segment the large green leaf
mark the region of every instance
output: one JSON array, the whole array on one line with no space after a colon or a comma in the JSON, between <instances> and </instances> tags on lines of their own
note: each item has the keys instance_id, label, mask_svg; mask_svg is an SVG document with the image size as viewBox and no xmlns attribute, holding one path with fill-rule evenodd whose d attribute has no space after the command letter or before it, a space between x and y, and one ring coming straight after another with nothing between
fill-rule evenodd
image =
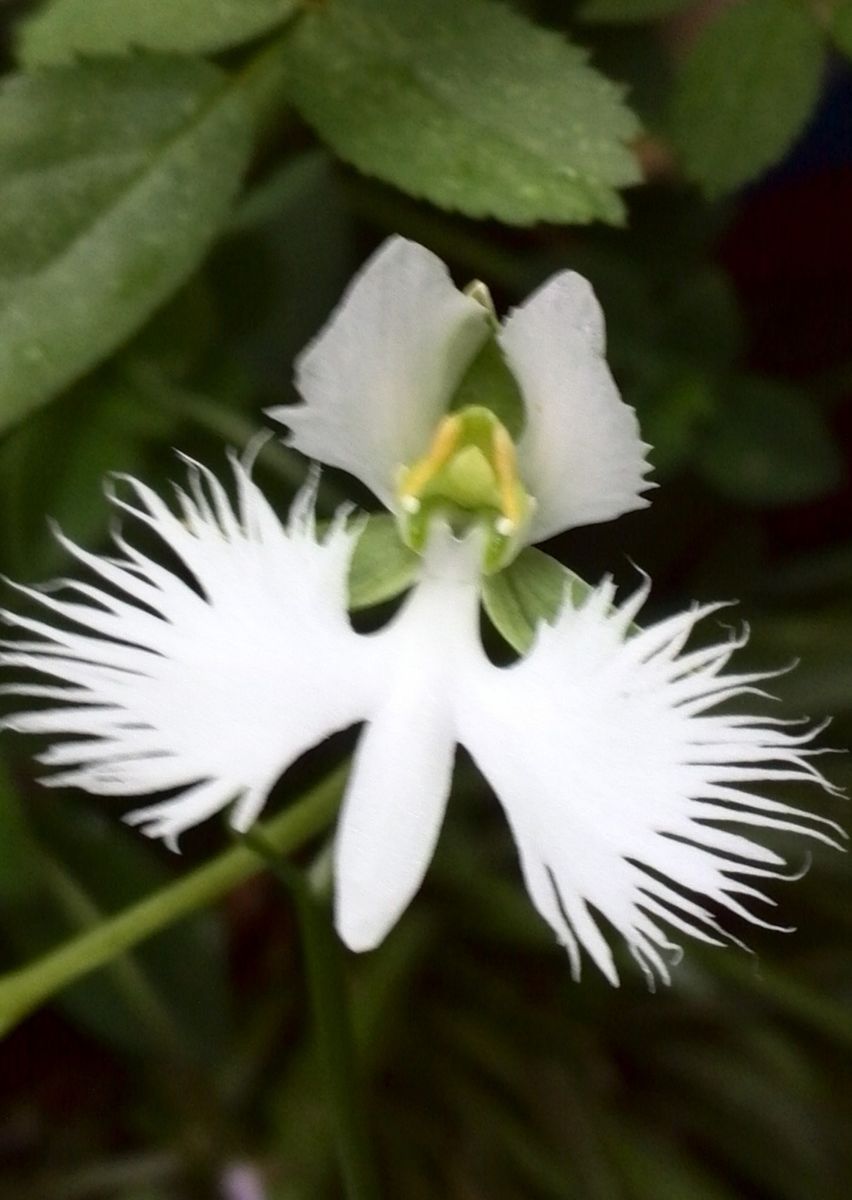
<instances>
[{"instance_id":1,"label":"large green leaf","mask_svg":"<svg viewBox=\"0 0 852 1200\"><path fill-rule=\"evenodd\" d=\"M44 6L21 27L18 46L20 58L27 65L71 61L80 53L99 54L120 53L136 48L197 53L215 52L254 38L281 23L295 11L298 0L128 0L54 0Z\"/></svg>"},{"instance_id":2,"label":"large green leaf","mask_svg":"<svg viewBox=\"0 0 852 1200\"><path fill-rule=\"evenodd\" d=\"M0 428L13 423L85 372L129 336L194 269L225 220L252 145L252 124L239 87L218 69L200 62L155 56L93 62L12 77L0 92Z\"/></svg>"},{"instance_id":3,"label":"large green leaf","mask_svg":"<svg viewBox=\"0 0 852 1200\"><path fill-rule=\"evenodd\" d=\"M816 103L821 80L824 53L821 33L807 5L796 0L751 0L730 7L704 31L686 62L673 98L672 132L687 172L703 185L709 195L718 195L751 179L780 158L800 131Z\"/></svg>"},{"instance_id":4,"label":"large green leaf","mask_svg":"<svg viewBox=\"0 0 852 1200\"><path fill-rule=\"evenodd\" d=\"M309 8L290 39L291 94L300 111L342 158L412 194L474 217L495 217L508 223L622 221L624 207L615 189L638 181L638 166L625 144L637 133L637 120L623 104L619 89L587 65L585 52L491 0L332 0Z\"/></svg>"}]
</instances>

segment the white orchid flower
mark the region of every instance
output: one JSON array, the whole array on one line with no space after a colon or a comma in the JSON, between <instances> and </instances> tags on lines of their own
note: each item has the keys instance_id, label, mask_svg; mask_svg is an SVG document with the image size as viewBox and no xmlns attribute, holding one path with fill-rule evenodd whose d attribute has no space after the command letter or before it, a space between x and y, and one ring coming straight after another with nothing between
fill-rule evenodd
<instances>
[{"instance_id":1,"label":"white orchid flower","mask_svg":"<svg viewBox=\"0 0 852 1200\"><path fill-rule=\"evenodd\" d=\"M321 537L315 528L313 489L301 492L283 525L251 479L249 465L233 459L236 503L209 471L190 463L188 490L177 490L177 515L144 484L128 479L129 497L111 496L115 507L154 532L182 565L182 574L157 563L116 534L118 557L97 557L59 538L95 582L64 580L51 589L19 589L46 611L45 619L6 613L26 639L4 643L3 663L43 677L4 689L49 704L6 719L10 729L61 738L39 757L55 771L44 782L114 796L173 793L126 818L174 847L180 832L229 805L232 827L244 831L255 820L276 780L298 756L334 731L365 721L339 820L335 861L335 916L340 936L354 951L376 947L414 896L432 857L451 783L456 745L465 746L505 809L532 901L566 948L576 977L584 949L612 984L619 981L603 922L619 933L647 974L667 980L677 932L717 945L729 938L716 918L724 911L764 925L744 901L766 901L760 881L786 876L784 859L747 835L752 830L791 831L835 845L836 825L762 793L782 780L830 787L812 762L811 732L793 733L779 720L717 711L722 702L758 692L759 675L721 673L743 638L685 651L692 629L718 606L697 607L635 633L647 583L618 606L609 581L541 627L531 651L507 669L492 665L479 642L481 573L499 570L525 543L645 505L645 453L634 412L621 401L605 363L603 316L588 283L570 271L555 276L498 327L482 298L456 290L442 262L417 244L393 238L355 279L331 321L298 362L296 380L305 404L277 410L299 451L357 475L397 517L402 536L422 554L419 580L394 618L376 634L356 634L347 616L347 571L360 528L342 511ZM519 435L481 404L450 408L472 359L487 346L499 350L522 393L526 422Z\"/></svg>"}]
</instances>

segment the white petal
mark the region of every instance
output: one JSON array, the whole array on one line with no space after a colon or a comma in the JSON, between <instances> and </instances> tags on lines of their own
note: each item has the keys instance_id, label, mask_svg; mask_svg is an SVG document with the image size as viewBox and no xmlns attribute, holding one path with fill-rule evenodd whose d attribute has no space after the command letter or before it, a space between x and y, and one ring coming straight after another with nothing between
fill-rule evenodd
<instances>
[{"instance_id":1,"label":"white petal","mask_svg":"<svg viewBox=\"0 0 852 1200\"><path fill-rule=\"evenodd\" d=\"M457 543L440 527L432 535L424 566L425 576L390 626L378 636L387 673L383 692L359 746L337 834L335 914L339 935L353 951L376 947L399 917L419 887L434 851L449 791L456 740L456 677L479 659L477 566L481 551L478 543Z\"/></svg>"},{"instance_id":2,"label":"white petal","mask_svg":"<svg viewBox=\"0 0 852 1200\"><path fill-rule=\"evenodd\" d=\"M182 521L146 486L129 479L132 500L113 498L116 505L151 528L179 559L192 582L158 564L122 541L124 558L105 560L68 546L100 578L99 585L72 583L60 592L20 589L47 611L46 621L6 612L5 619L35 635L33 641L5 643L2 665L36 671L50 680L49 686L19 685L23 693L61 701L57 707L15 714L4 723L23 732L76 738L51 745L40 760L61 770L44 782L74 785L98 794L132 796L176 789L177 795L131 815L152 836L163 836L173 845L180 831L235 801L231 824L243 830L255 818L276 778L298 756L325 736L362 718L373 702L372 689L381 678L371 640L353 633L346 612L346 576L354 537L338 519L321 542L315 535L311 489L295 500L286 528L279 522L242 464L233 461L239 501L234 508L216 478L194 465L190 467L190 494L179 495Z\"/></svg>"},{"instance_id":3,"label":"white petal","mask_svg":"<svg viewBox=\"0 0 852 1200\"><path fill-rule=\"evenodd\" d=\"M650 486L643 478L648 470L635 412L622 401L604 359L604 323L601 309L587 280L573 272L562 272L547 282L508 317L498 338L523 395L527 422L517 451L521 475L538 505L527 539L537 542L571 527L607 520L648 503L640 494Z\"/></svg>"},{"instance_id":4,"label":"white petal","mask_svg":"<svg viewBox=\"0 0 852 1200\"><path fill-rule=\"evenodd\" d=\"M622 936L647 975L668 981L668 961L677 951L666 930L674 929L713 943L731 939L694 897L703 894L712 907L764 924L736 898L768 899L740 877L783 877L783 859L750 837L761 828L787 830L836 845L837 826L809 813L751 793L748 784L789 778L830 787L809 760L808 737L760 717L693 715L696 698L708 709L730 694L748 693L750 676L718 676L733 647L728 640L710 652L679 656L687 634L708 609L687 612L624 640L624 610L636 611L631 599L619 610L608 610L612 587L603 584L578 611L566 607L553 627L545 626L528 657L506 671L481 666L464 677L457 715L459 735L507 810L533 902L568 948L577 975L581 946L613 984L619 981L608 940L612 928ZM740 825L741 834L717 826ZM683 679L683 662L693 667Z\"/></svg>"},{"instance_id":5,"label":"white petal","mask_svg":"<svg viewBox=\"0 0 852 1200\"><path fill-rule=\"evenodd\" d=\"M487 335L487 316L482 306L456 289L444 264L435 255L417 244L395 236L384 243L353 281L324 329L302 354L296 364L296 386L305 404L271 409L268 415L291 426L290 443L310 458L342 468L361 479L389 509L393 507L395 469L423 455L463 373Z\"/></svg>"}]
</instances>

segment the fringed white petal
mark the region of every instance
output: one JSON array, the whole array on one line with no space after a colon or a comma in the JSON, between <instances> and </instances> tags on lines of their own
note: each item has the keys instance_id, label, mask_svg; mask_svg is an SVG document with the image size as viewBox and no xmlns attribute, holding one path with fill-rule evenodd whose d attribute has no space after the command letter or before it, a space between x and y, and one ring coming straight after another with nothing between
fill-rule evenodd
<instances>
[{"instance_id":1,"label":"fringed white petal","mask_svg":"<svg viewBox=\"0 0 852 1200\"><path fill-rule=\"evenodd\" d=\"M456 289L443 262L423 247L397 236L386 241L355 278L324 329L297 360L295 383L305 404L273 408L269 415L291 427L290 443L310 458L344 469L362 480L388 508L393 508L395 469L420 457L426 450L462 376L488 332L487 316L482 306Z\"/></svg>"},{"instance_id":2,"label":"fringed white petal","mask_svg":"<svg viewBox=\"0 0 852 1200\"><path fill-rule=\"evenodd\" d=\"M789 831L836 846L843 832L832 822L754 791L760 784L791 780L833 790L813 764L812 732L792 732L787 724L763 717L707 713L725 699L750 693L763 676L721 673L739 643L731 640L690 653L681 653L696 623L713 611L713 605L682 613L625 639L627 627L647 594L647 585L619 608L613 608L614 588L607 582L595 590L579 610L566 607L553 627L545 625L527 658L502 671L480 664L463 677L457 702L458 734L503 804L517 842L523 872L534 903L567 948L577 976L583 949L613 984L619 981L608 938L614 928L648 976L669 980L669 966L680 950L671 940L671 930L717 944L734 940L717 921L727 911L755 924L767 924L741 901L773 902L747 880L790 877L783 859L751 836L761 829Z\"/></svg>"},{"instance_id":3,"label":"fringed white petal","mask_svg":"<svg viewBox=\"0 0 852 1200\"><path fill-rule=\"evenodd\" d=\"M434 852L449 792L457 737L455 716L456 682L481 656L478 634L478 565L482 548L477 540L456 543L444 526L434 530L424 564L424 577L391 624L375 640L386 671L384 686L359 745L342 811L336 843L335 884L335 919L340 936L352 950L371 949L382 940L418 889Z\"/></svg>"},{"instance_id":4,"label":"fringed white petal","mask_svg":"<svg viewBox=\"0 0 852 1200\"><path fill-rule=\"evenodd\" d=\"M10 729L60 738L40 758L56 770L45 783L77 786L99 795L132 796L171 790L177 794L130 815L129 820L173 845L182 831L232 802L231 824L242 831L257 815L274 781L293 760L327 735L364 717L378 676L370 640L353 633L346 613L346 577L355 533L346 531L343 513L318 540L313 517L313 484L299 494L283 526L250 478L248 467L233 459L238 503L232 504L217 478L190 462L188 491L177 490L179 517L151 490L134 479L126 480L127 499L113 494L114 506L152 530L181 564L182 574L157 563L116 535L121 554L116 558L97 557L62 539L67 550L96 577L97 583L63 580L49 590L19 589L45 613L44 618L5 612L5 620L27 632L26 640L3 642L2 666L34 672L48 681L9 684L5 691L59 704L16 713L4 722Z\"/></svg>"},{"instance_id":5,"label":"fringed white petal","mask_svg":"<svg viewBox=\"0 0 852 1200\"><path fill-rule=\"evenodd\" d=\"M635 412L622 401L604 358L604 319L589 282L574 272L562 272L551 279L510 314L497 338L525 398L526 424L517 452L521 475L538 505L528 533L528 541L539 541L568 528L607 520L648 504L641 494L651 486L644 478L649 468L644 456L649 448L641 440Z\"/></svg>"}]
</instances>

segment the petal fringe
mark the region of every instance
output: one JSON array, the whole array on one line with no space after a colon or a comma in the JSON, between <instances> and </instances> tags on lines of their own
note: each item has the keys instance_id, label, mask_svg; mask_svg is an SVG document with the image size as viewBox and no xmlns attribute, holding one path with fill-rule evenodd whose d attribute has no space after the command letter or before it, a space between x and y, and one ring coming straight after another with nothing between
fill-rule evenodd
<instances>
[{"instance_id":1,"label":"petal fringe","mask_svg":"<svg viewBox=\"0 0 852 1200\"><path fill-rule=\"evenodd\" d=\"M695 607L630 636L624 634L647 596L647 583L615 609L611 581L604 581L578 609L566 607L552 626L543 626L529 656L504 671L480 664L468 674L458 708L459 735L504 806L518 846L522 869L534 904L567 949L575 977L579 977L581 948L614 985L619 977L605 929L617 930L648 978L669 981L671 960L680 950L668 938L668 929L714 945L737 940L717 920L727 912L755 925L777 929L741 901L774 903L746 878L790 879L785 859L752 837L757 830L791 833L839 848L845 832L830 819L753 791L759 784L806 783L837 793L814 764L813 738L824 727L808 730L777 719L712 711L725 701L753 694L766 673L721 673L746 634L694 651L683 651L693 628L720 606Z\"/></svg>"},{"instance_id":2,"label":"petal fringe","mask_svg":"<svg viewBox=\"0 0 852 1200\"><path fill-rule=\"evenodd\" d=\"M126 818L175 848L180 832L233 802L232 824L243 830L258 814L273 783L292 761L325 736L364 717L379 672L368 639L353 633L346 613L346 577L356 531L347 531L342 511L320 541L314 523L315 474L294 502L283 526L250 477L250 464L230 456L238 501L233 505L220 481L207 469L187 459L188 488L176 488L177 516L148 486L124 476L108 491L112 504L134 522L145 524L180 562L181 574L159 564L115 534L117 557L102 557L85 552L59 533L60 543L97 581L61 580L45 588L15 587L44 618L4 610L2 619L30 636L1 643L0 665L43 678L7 684L5 693L53 703L12 713L2 724L19 732L58 738L39 758L56 772L43 781L51 786L76 786L100 795L135 796L167 791L175 794Z\"/></svg>"}]
</instances>

